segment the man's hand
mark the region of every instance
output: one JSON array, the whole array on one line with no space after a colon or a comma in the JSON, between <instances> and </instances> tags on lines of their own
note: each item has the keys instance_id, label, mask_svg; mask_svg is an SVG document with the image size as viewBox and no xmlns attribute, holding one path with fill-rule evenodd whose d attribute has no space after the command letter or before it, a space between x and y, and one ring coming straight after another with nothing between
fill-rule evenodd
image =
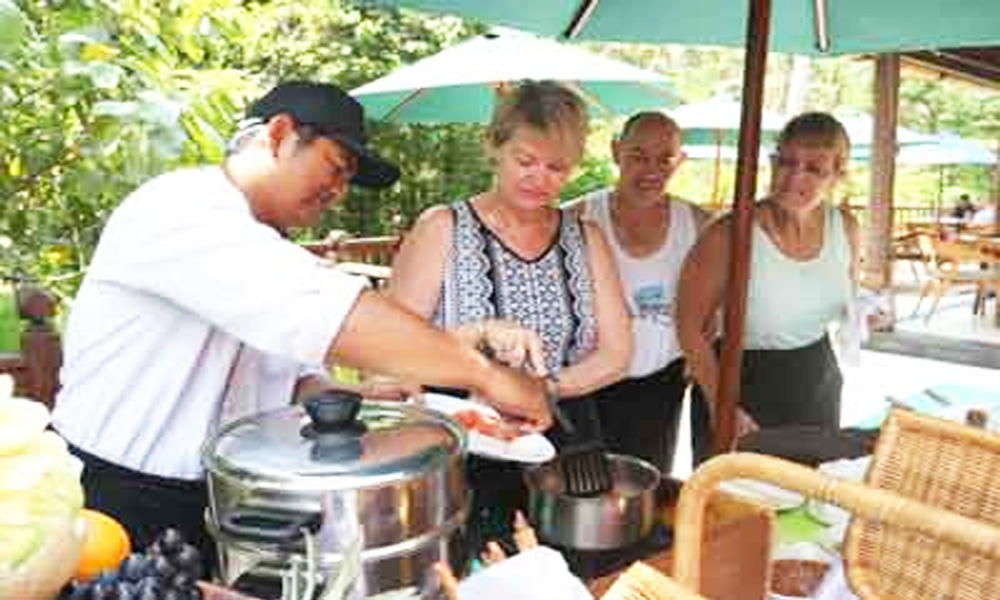
<instances>
[{"instance_id":1,"label":"man's hand","mask_svg":"<svg viewBox=\"0 0 1000 600\"><path fill-rule=\"evenodd\" d=\"M521 428L527 431L544 431L552 425L552 416L545 399L546 387L544 379L528 375L519 370L494 362L489 366L489 373L481 388L474 391L504 415L519 418L525 422Z\"/></svg>"}]
</instances>

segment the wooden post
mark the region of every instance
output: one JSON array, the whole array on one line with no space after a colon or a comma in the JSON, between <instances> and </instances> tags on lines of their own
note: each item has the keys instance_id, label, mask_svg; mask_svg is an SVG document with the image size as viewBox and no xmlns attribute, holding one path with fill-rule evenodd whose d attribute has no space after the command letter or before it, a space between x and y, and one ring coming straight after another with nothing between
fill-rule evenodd
<instances>
[{"instance_id":1,"label":"wooden post","mask_svg":"<svg viewBox=\"0 0 1000 600\"><path fill-rule=\"evenodd\" d=\"M899 82L899 56L894 54L884 54L877 57L874 87L874 127L871 160L871 196L869 206L870 216L863 243L863 268L865 279L872 282L878 290L892 289L892 262L891 251L893 227L893 205Z\"/></svg>"},{"instance_id":2,"label":"wooden post","mask_svg":"<svg viewBox=\"0 0 1000 600\"><path fill-rule=\"evenodd\" d=\"M995 231L1000 232L1000 139L998 139L996 145L996 161L993 168L993 183L991 193L991 200L992 204L995 208L994 221L994 227ZM1000 316L1000 310L996 313ZM1000 298L996 301L1000 302Z\"/></svg>"},{"instance_id":3,"label":"wooden post","mask_svg":"<svg viewBox=\"0 0 1000 600\"><path fill-rule=\"evenodd\" d=\"M21 340L21 353L24 365L24 376L22 384L22 393L47 405L50 409L53 407L58 385L59 370L62 362L61 345L58 334L52 326L52 318L55 312L55 302L49 294L39 288L31 286L18 287L17 296L21 316L26 321Z\"/></svg>"},{"instance_id":4,"label":"wooden post","mask_svg":"<svg viewBox=\"0 0 1000 600\"><path fill-rule=\"evenodd\" d=\"M760 141L760 126L763 103L763 91L766 66L771 4L770 0L751 0L747 26L746 60L743 84L743 94L736 182L731 232L732 238L727 284L727 296L724 301L724 337L720 356L718 398L712 443L714 453L729 452L733 447L735 439L735 414L740 401L741 373L745 309L750 272L751 239Z\"/></svg>"}]
</instances>

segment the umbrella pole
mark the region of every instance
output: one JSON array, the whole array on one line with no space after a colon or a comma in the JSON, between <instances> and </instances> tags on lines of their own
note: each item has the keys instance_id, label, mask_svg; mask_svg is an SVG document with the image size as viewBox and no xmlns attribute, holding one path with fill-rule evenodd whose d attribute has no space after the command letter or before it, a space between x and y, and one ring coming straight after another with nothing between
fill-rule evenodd
<instances>
[{"instance_id":1,"label":"umbrella pole","mask_svg":"<svg viewBox=\"0 0 1000 600\"><path fill-rule=\"evenodd\" d=\"M940 222L944 210L943 199L944 181L945 169L944 165L938 165L938 183L936 207L935 213L937 222Z\"/></svg>"},{"instance_id":2,"label":"umbrella pole","mask_svg":"<svg viewBox=\"0 0 1000 600\"><path fill-rule=\"evenodd\" d=\"M992 196L991 200L995 207L994 225L994 229L1000 230L1000 140L998 140L996 146L996 161L993 168L993 177Z\"/></svg>"},{"instance_id":3,"label":"umbrella pole","mask_svg":"<svg viewBox=\"0 0 1000 600\"><path fill-rule=\"evenodd\" d=\"M713 443L714 453L727 452L733 448L735 437L735 416L740 397L740 382L744 324L751 249L751 233L760 140L760 126L769 34L771 0L749 0L749 9L743 85L743 99L733 212L731 254L729 262L727 296L724 302L724 335L719 368L719 397L716 404Z\"/></svg>"},{"instance_id":4,"label":"umbrella pole","mask_svg":"<svg viewBox=\"0 0 1000 600\"><path fill-rule=\"evenodd\" d=\"M720 188L721 166L721 155L722 135L721 130L715 130L716 144L716 148L713 175L713 180L711 200L714 207L721 207L721 192Z\"/></svg>"}]
</instances>

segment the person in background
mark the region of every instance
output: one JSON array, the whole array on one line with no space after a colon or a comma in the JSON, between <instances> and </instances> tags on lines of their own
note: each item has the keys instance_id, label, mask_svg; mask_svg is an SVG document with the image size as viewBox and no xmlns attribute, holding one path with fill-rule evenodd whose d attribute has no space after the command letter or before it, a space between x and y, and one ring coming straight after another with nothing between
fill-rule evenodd
<instances>
[{"instance_id":1,"label":"person in background","mask_svg":"<svg viewBox=\"0 0 1000 600\"><path fill-rule=\"evenodd\" d=\"M737 434L758 428L806 424L835 430L839 425L842 376L829 339L828 326L843 317L856 287L858 226L847 210L835 207L828 201L837 183L843 178L849 155L849 140L843 125L828 113L810 112L795 117L782 129L772 161L770 192L755 205L750 272L745 318L741 402L737 415ZM711 224L695 246L682 269L678 310L680 343L692 373L713 405L718 397L718 361L713 346L717 311L728 296L727 268L732 257L731 234L733 219L730 215Z\"/></svg>"},{"instance_id":2,"label":"person in background","mask_svg":"<svg viewBox=\"0 0 1000 600\"><path fill-rule=\"evenodd\" d=\"M628 364L631 348L627 317L617 273L605 239L598 228L556 208L559 192L583 154L587 128L586 108L578 95L554 82L525 81L499 98L484 143L494 168L493 187L471 198L426 210L418 219L395 258L388 296L444 329L453 330L490 318L508 319L541 336L552 395L558 395L560 406L576 424L576 441L597 437L596 412L588 394L620 378ZM474 509L495 513L488 527L506 527L513 509L522 506L525 499L519 466L473 458L469 465L470 483L474 491ZM471 535L476 540L479 525L474 517ZM482 539L496 536L491 530Z\"/></svg>"},{"instance_id":3,"label":"person in background","mask_svg":"<svg viewBox=\"0 0 1000 600\"><path fill-rule=\"evenodd\" d=\"M279 84L250 107L223 165L179 170L154 178L129 195L111 215L69 315L65 333L65 358L52 423L84 463L83 480L87 505L112 515L127 527L135 548L145 548L164 528L173 527L208 554L213 547L202 526L207 500L199 449L213 431L235 418L288 404L295 395L331 385L324 373L334 361L393 374L406 380L469 387L508 413L519 415L541 430L550 424L543 381L485 359L473 346L435 328L366 287L364 280L338 272L287 238L290 229L316 224L322 212L345 196L349 185L383 189L398 180L399 170L366 147L362 107L340 88L311 81Z\"/></svg>"},{"instance_id":4,"label":"person in background","mask_svg":"<svg viewBox=\"0 0 1000 600\"><path fill-rule=\"evenodd\" d=\"M994 227L997 225L996 218L996 206L993 204L989 204L977 209L971 217L968 224L972 225L986 227Z\"/></svg>"},{"instance_id":5,"label":"person in background","mask_svg":"<svg viewBox=\"0 0 1000 600\"><path fill-rule=\"evenodd\" d=\"M666 189L685 158L681 148L682 133L675 121L660 112L642 112L629 117L610 149L620 174L614 187L597 190L573 201L570 205L602 229L610 247L623 285L630 316L633 350L627 378L596 392L602 437L610 450L647 459L669 476L683 400L688 384L676 329L676 295L681 266L707 219L707 214L694 204L670 194ZM697 460L707 455L708 422L693 423ZM691 414L706 415L704 409Z\"/></svg>"},{"instance_id":6,"label":"person in background","mask_svg":"<svg viewBox=\"0 0 1000 600\"><path fill-rule=\"evenodd\" d=\"M977 211L977 207L972 201L968 193L962 193L951 212L951 216L957 219L966 220L972 218Z\"/></svg>"}]
</instances>

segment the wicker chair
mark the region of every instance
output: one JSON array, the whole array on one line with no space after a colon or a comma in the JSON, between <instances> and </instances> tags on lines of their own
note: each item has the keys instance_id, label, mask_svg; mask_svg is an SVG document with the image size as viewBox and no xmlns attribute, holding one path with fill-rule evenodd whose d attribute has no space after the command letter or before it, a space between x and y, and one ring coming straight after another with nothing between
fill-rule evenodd
<instances>
[{"instance_id":1,"label":"wicker chair","mask_svg":"<svg viewBox=\"0 0 1000 600\"><path fill-rule=\"evenodd\" d=\"M899 410L892 412L884 427L865 484L845 481L781 459L746 452L719 456L703 464L683 487L676 514L673 580L644 566L622 575L615 595L607 595L604 600L696 600L700 597L690 591L701 589L701 557L705 508L718 483L726 479L747 477L769 482L842 507L854 514L843 553L848 581L856 594L864 600L994 600L1000 597L1000 494L993 477L1000 467L1000 437L981 430Z\"/></svg>"}]
</instances>

